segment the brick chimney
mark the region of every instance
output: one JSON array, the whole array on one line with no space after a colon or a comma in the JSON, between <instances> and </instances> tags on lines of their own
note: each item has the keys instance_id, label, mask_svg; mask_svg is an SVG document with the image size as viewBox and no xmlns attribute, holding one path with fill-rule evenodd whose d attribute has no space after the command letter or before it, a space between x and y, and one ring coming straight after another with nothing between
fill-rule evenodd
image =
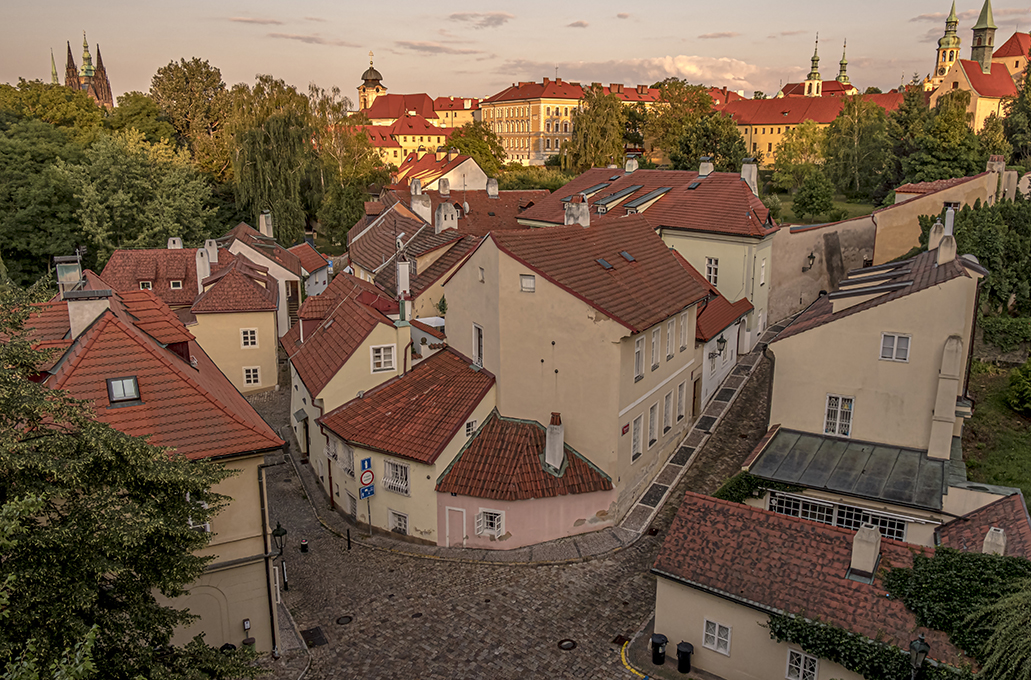
<instances>
[{"instance_id":1,"label":"brick chimney","mask_svg":"<svg viewBox=\"0 0 1031 680\"><path fill-rule=\"evenodd\" d=\"M849 574L865 578L872 578L875 574L880 555L881 535L877 527L871 524L864 524L854 536Z\"/></svg>"},{"instance_id":2,"label":"brick chimney","mask_svg":"<svg viewBox=\"0 0 1031 680\"><path fill-rule=\"evenodd\" d=\"M551 415L551 420L546 432L545 462L551 467L556 470L560 470L565 460L564 441L564 426L561 421L560 413L554 412Z\"/></svg>"},{"instance_id":3,"label":"brick chimney","mask_svg":"<svg viewBox=\"0 0 1031 680\"><path fill-rule=\"evenodd\" d=\"M1004 529L997 527L991 527L986 534L983 544L983 553L988 554L1005 555L1006 549L1006 537Z\"/></svg>"},{"instance_id":4,"label":"brick chimney","mask_svg":"<svg viewBox=\"0 0 1031 680\"><path fill-rule=\"evenodd\" d=\"M590 226L590 207L584 194L576 194L564 205L564 224L569 225L578 224L585 228Z\"/></svg>"}]
</instances>

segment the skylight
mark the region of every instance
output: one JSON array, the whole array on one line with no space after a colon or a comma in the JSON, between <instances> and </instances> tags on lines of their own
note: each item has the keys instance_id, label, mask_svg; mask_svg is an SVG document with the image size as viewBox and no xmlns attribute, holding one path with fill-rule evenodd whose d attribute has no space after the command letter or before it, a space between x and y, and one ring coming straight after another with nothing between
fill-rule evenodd
<instances>
[{"instance_id":1,"label":"skylight","mask_svg":"<svg viewBox=\"0 0 1031 680\"><path fill-rule=\"evenodd\" d=\"M700 186L701 182L696 181L688 185L688 190L693 190Z\"/></svg>"},{"instance_id":2,"label":"skylight","mask_svg":"<svg viewBox=\"0 0 1031 680\"><path fill-rule=\"evenodd\" d=\"M624 250L619 253L626 261L630 262L634 262L635 258L628 253L628 252Z\"/></svg>"},{"instance_id":3,"label":"skylight","mask_svg":"<svg viewBox=\"0 0 1031 680\"><path fill-rule=\"evenodd\" d=\"M671 187L661 187L626 204L626 209L635 209L645 207L652 202L656 200L671 190Z\"/></svg>"},{"instance_id":4,"label":"skylight","mask_svg":"<svg viewBox=\"0 0 1031 680\"><path fill-rule=\"evenodd\" d=\"M628 187L595 201L595 206L607 206L622 199L643 187L643 185L636 185Z\"/></svg>"},{"instance_id":5,"label":"skylight","mask_svg":"<svg viewBox=\"0 0 1031 680\"><path fill-rule=\"evenodd\" d=\"M595 261L598 262L604 269L609 270L613 268L613 266L604 259L600 258L599 258Z\"/></svg>"},{"instance_id":6,"label":"skylight","mask_svg":"<svg viewBox=\"0 0 1031 680\"><path fill-rule=\"evenodd\" d=\"M609 186L609 183L601 183L598 184L561 199L562 202L568 202L572 199L573 195L583 194L588 198L596 193Z\"/></svg>"}]
</instances>

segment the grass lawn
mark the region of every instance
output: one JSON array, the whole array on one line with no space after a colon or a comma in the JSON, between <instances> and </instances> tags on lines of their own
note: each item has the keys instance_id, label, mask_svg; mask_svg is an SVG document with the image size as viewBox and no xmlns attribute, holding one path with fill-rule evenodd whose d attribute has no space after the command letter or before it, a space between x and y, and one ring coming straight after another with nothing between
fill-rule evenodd
<instances>
[{"instance_id":1,"label":"grass lawn","mask_svg":"<svg viewBox=\"0 0 1031 680\"><path fill-rule=\"evenodd\" d=\"M777 194L782 204L782 223L801 224L815 224L829 221L825 214L814 218L810 217L804 220L799 220L793 211L793 197L788 194ZM833 210L846 210L848 219L871 213L878 207L870 203L854 203L846 202L843 196L836 196L833 202Z\"/></svg>"},{"instance_id":2,"label":"grass lawn","mask_svg":"<svg viewBox=\"0 0 1031 680\"><path fill-rule=\"evenodd\" d=\"M963 447L969 479L973 481L1021 488L1026 500L1031 500L1031 419L1020 415L1008 407L1005 400L1009 371L976 362L970 381L970 392L976 401L974 415L965 425L963 439Z\"/></svg>"}]
</instances>

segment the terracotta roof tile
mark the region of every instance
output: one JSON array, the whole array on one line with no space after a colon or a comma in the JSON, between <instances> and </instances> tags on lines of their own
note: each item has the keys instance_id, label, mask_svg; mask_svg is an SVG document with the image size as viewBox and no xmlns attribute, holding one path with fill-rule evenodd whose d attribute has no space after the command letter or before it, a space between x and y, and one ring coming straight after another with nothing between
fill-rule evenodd
<instances>
[{"instance_id":1,"label":"terracotta roof tile","mask_svg":"<svg viewBox=\"0 0 1031 680\"><path fill-rule=\"evenodd\" d=\"M496 198L490 198L485 190L473 190L465 191L453 188L446 199L442 198L438 190L423 191L431 200L431 208L435 216L438 205L446 201L454 205L458 214L457 229L461 232L478 236L483 236L492 231L529 228L516 222L516 217L546 198L552 193L546 189L499 191ZM410 207L411 196L409 191L393 190L384 193L384 201L389 204L400 202ZM466 203L470 207L467 213L464 207Z\"/></svg>"},{"instance_id":2,"label":"terracotta roof tile","mask_svg":"<svg viewBox=\"0 0 1031 680\"><path fill-rule=\"evenodd\" d=\"M413 327L441 340L447 339L442 331L439 328L428 325L416 319L415 319L410 322Z\"/></svg>"},{"instance_id":3,"label":"terracotta roof tile","mask_svg":"<svg viewBox=\"0 0 1031 680\"><path fill-rule=\"evenodd\" d=\"M149 249L117 250L111 255L100 276L114 290L120 292L139 290L141 281L151 281L153 292L171 307L191 306L198 294L196 263L197 248L177 249ZM211 262L211 273L215 273L232 262L236 257L223 247L217 250L218 262ZM171 281L181 281L181 287L177 289L171 288Z\"/></svg>"},{"instance_id":4,"label":"terracotta roof tile","mask_svg":"<svg viewBox=\"0 0 1031 680\"><path fill-rule=\"evenodd\" d=\"M822 81L821 91L823 96L844 96L856 89L854 85L841 83L836 80ZM786 96L805 96L805 82L799 83L789 83L784 86L781 91Z\"/></svg>"},{"instance_id":5,"label":"terracotta roof tile","mask_svg":"<svg viewBox=\"0 0 1031 680\"><path fill-rule=\"evenodd\" d=\"M1018 491L1012 494L938 527L935 532L940 544L960 550L975 552L982 551L985 537L989 529L996 527L1004 529L1006 541L1006 555L1023 557L1031 559L1031 521L1023 494Z\"/></svg>"},{"instance_id":6,"label":"terracotta roof tile","mask_svg":"<svg viewBox=\"0 0 1031 680\"><path fill-rule=\"evenodd\" d=\"M578 100L583 98L584 89L591 85L583 86L576 82L570 82L559 79L555 80L545 78L542 83L530 82L519 82L481 101L481 104L544 98ZM660 89L643 87L643 92L637 88L620 84L602 86L603 94L615 94L622 102L655 102L659 97Z\"/></svg>"},{"instance_id":7,"label":"terracotta roof tile","mask_svg":"<svg viewBox=\"0 0 1031 680\"><path fill-rule=\"evenodd\" d=\"M296 255L301 260L301 265L305 272L310 275L319 270L328 266L328 260L322 255L308 242L295 245L287 250Z\"/></svg>"},{"instance_id":8,"label":"terracotta roof tile","mask_svg":"<svg viewBox=\"0 0 1031 680\"><path fill-rule=\"evenodd\" d=\"M790 97L772 98L761 100L747 99L732 101L719 109L725 114L732 116L738 125L797 125L807 120L812 120L821 124L829 124L837 117L844 105L844 98L840 96L816 97ZM889 113L897 109L904 99L904 92L892 92L882 94L858 95L873 102Z\"/></svg>"},{"instance_id":9,"label":"terracotta roof tile","mask_svg":"<svg viewBox=\"0 0 1031 680\"><path fill-rule=\"evenodd\" d=\"M482 369L473 369L470 360L451 349L446 349L417 364L409 373L392 379L322 416L318 422L348 443L432 465L495 383L494 375Z\"/></svg>"},{"instance_id":10,"label":"terracotta roof tile","mask_svg":"<svg viewBox=\"0 0 1031 680\"><path fill-rule=\"evenodd\" d=\"M393 205L362 227L354 226L348 232L348 246L350 261L373 273L392 259L396 252L396 242L399 237L406 246L422 231L427 235L433 235L433 228L404 205Z\"/></svg>"},{"instance_id":11,"label":"terracotta roof tile","mask_svg":"<svg viewBox=\"0 0 1031 680\"><path fill-rule=\"evenodd\" d=\"M25 324L25 328L28 333L28 339L34 342L46 342L67 339L70 332L70 324L67 306L67 302L57 299L35 305Z\"/></svg>"},{"instance_id":12,"label":"terracotta roof tile","mask_svg":"<svg viewBox=\"0 0 1031 680\"><path fill-rule=\"evenodd\" d=\"M939 191L965 183L982 175L978 175L970 177L963 177L944 179L926 182L914 183L908 183L900 186L895 189L895 193L918 194L927 194Z\"/></svg>"},{"instance_id":13,"label":"terracotta roof tile","mask_svg":"<svg viewBox=\"0 0 1031 680\"><path fill-rule=\"evenodd\" d=\"M546 428L538 422L512 419L501 417L495 410L481 426L474 436L438 480L436 492L451 493L493 500L512 501L612 490L612 480L566 443L565 448L566 465L557 476L544 468Z\"/></svg>"},{"instance_id":14,"label":"terracotta roof tile","mask_svg":"<svg viewBox=\"0 0 1031 680\"><path fill-rule=\"evenodd\" d=\"M466 162L475 162L468 156L458 154L450 159L446 156L438 160L434 153L424 153L420 159L418 153L412 152L404 159L392 177L392 182L396 185L402 187L409 187L413 179L419 179L423 189Z\"/></svg>"},{"instance_id":15,"label":"terracotta roof tile","mask_svg":"<svg viewBox=\"0 0 1031 680\"><path fill-rule=\"evenodd\" d=\"M434 101L427 93L407 94L394 94L388 93L377 96L370 107L362 110L370 120L397 119L412 111L425 118L436 118L434 107Z\"/></svg>"},{"instance_id":16,"label":"terracotta roof tile","mask_svg":"<svg viewBox=\"0 0 1031 680\"><path fill-rule=\"evenodd\" d=\"M1026 57L1031 49L1031 36L1027 33L1015 32L1006 42L995 51L993 58L999 58Z\"/></svg>"},{"instance_id":17,"label":"terracotta roof tile","mask_svg":"<svg viewBox=\"0 0 1031 680\"><path fill-rule=\"evenodd\" d=\"M267 238L246 223L241 222L222 237L219 242L228 245L238 240L247 245L270 260L275 262L298 277L302 275L300 259L273 239Z\"/></svg>"},{"instance_id":18,"label":"terracotta roof tile","mask_svg":"<svg viewBox=\"0 0 1031 680\"><path fill-rule=\"evenodd\" d=\"M479 110L479 104L480 100L478 98L446 97L438 97L433 100L433 109L436 111L474 111ZM469 108L464 104L469 101Z\"/></svg>"},{"instance_id":19,"label":"terracotta roof tile","mask_svg":"<svg viewBox=\"0 0 1031 680\"><path fill-rule=\"evenodd\" d=\"M984 73L979 62L968 60L959 60L959 64L975 92L982 97L997 98L1013 97L1017 95L1016 85L1005 64L999 63L991 63L991 70L988 74Z\"/></svg>"},{"instance_id":20,"label":"terracotta roof tile","mask_svg":"<svg viewBox=\"0 0 1031 680\"><path fill-rule=\"evenodd\" d=\"M246 258L240 257L230 266L204 280L205 291L199 296L191 308L192 314L273 311L277 310L278 285L274 278L245 264Z\"/></svg>"},{"instance_id":21,"label":"terracotta roof tile","mask_svg":"<svg viewBox=\"0 0 1031 680\"><path fill-rule=\"evenodd\" d=\"M410 281L412 297L417 297L450 272L459 264L466 255L473 251L480 242L480 238L468 235L462 235L453 230L446 230L435 238L446 237L445 245L448 250L441 255L427 268L423 271L417 271L416 276ZM378 286L392 296L396 295L396 268L392 266L387 266L378 273L374 280Z\"/></svg>"}]
</instances>

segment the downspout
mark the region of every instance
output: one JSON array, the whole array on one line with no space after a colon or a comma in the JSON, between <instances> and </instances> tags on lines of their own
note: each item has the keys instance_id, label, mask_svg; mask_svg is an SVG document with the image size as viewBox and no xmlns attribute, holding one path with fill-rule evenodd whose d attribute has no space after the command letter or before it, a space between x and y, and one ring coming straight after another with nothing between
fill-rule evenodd
<instances>
[{"instance_id":1,"label":"downspout","mask_svg":"<svg viewBox=\"0 0 1031 680\"><path fill-rule=\"evenodd\" d=\"M258 468L258 482L261 513L262 535L265 569L266 589L269 606L270 620L270 626L272 630L273 658L280 658L277 620L272 592L271 567L270 563L272 556L268 542L268 521L267 517L264 478L264 469L283 463L268 464L262 463Z\"/></svg>"},{"instance_id":2,"label":"downspout","mask_svg":"<svg viewBox=\"0 0 1031 680\"><path fill-rule=\"evenodd\" d=\"M964 379L963 396L972 400L969 394L969 382L972 365L974 344L976 335L976 330L977 318L980 306L980 299L983 279L979 279L977 285L975 296L975 302L972 317L971 330L968 349L968 355L965 380Z\"/></svg>"}]
</instances>

